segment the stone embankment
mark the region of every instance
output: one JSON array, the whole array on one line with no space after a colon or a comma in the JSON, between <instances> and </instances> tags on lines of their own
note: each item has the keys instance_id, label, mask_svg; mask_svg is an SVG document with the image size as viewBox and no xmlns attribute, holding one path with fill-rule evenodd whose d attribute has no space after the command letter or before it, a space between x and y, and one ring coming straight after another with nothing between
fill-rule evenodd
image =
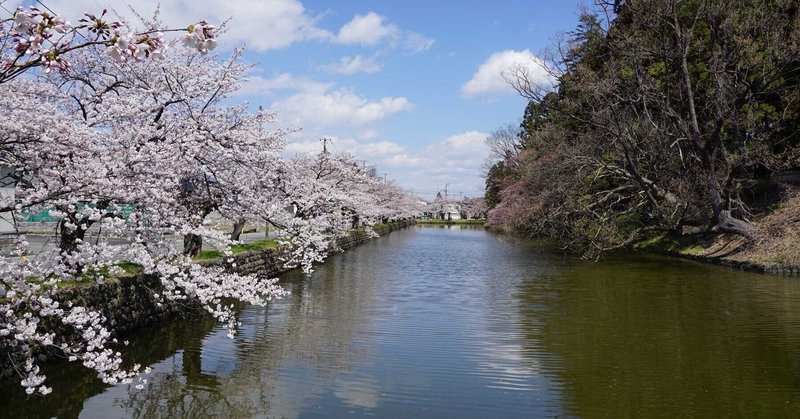
<instances>
[{"instance_id":1,"label":"stone embankment","mask_svg":"<svg viewBox=\"0 0 800 419\"><path fill-rule=\"evenodd\" d=\"M744 271L770 275L796 277L800 277L800 266L780 263L773 263L748 260L738 260L732 257L720 257L712 255L700 254L695 254L679 250L649 249L634 249L637 250L643 250L647 252L661 254L669 256L683 258L716 265L724 266Z\"/></svg>"},{"instance_id":2,"label":"stone embankment","mask_svg":"<svg viewBox=\"0 0 800 419\"><path fill-rule=\"evenodd\" d=\"M179 312L194 309L186 303L159 303L154 297L154 293L159 293L161 285L159 278L153 275L138 274L124 276L100 283L59 290L53 298L62 303L69 301L99 311L106 317L107 325L115 336L119 336ZM207 266L217 265L238 273L272 277L289 270L283 266L281 259L285 256L286 248L277 248L250 251L234 254L232 263L219 259L198 262ZM13 340L0 340L0 379L15 375L14 367L10 360L14 359L18 365L32 351L42 363L59 356L57 348L34 348L17 345ZM336 238L336 251L343 251L367 242L375 237L362 229L347 232ZM374 231L380 236L412 225L415 221L401 221L374 227ZM61 324L45 325L57 331ZM65 333L56 333L62 339Z\"/></svg>"}]
</instances>

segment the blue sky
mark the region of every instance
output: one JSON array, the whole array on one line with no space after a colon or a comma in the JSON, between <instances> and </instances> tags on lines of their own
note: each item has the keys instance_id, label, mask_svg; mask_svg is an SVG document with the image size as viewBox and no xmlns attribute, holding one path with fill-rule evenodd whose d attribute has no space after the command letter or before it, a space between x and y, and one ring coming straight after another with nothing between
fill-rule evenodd
<instances>
[{"instance_id":1,"label":"blue sky","mask_svg":"<svg viewBox=\"0 0 800 419\"><path fill-rule=\"evenodd\" d=\"M236 44L247 44L246 60L258 64L236 99L277 112L276 126L302 127L302 131L292 136L289 152L320 150L319 137L334 137L333 150L352 153L376 165L377 170L428 199L447 184L451 193L481 196L483 190L482 165L488 155L481 140L494 128L519 120L526 102L502 83L501 71L514 62L529 62L548 45L555 34L575 28L580 6L589 0L535 1L349 1L276 0L215 2L210 0L178 1L141 0L129 3L138 11L147 15L160 2L164 20L170 25L182 26L204 18L217 23L229 18L229 31L221 36L222 44L216 53L224 55ZM53 0L44 3L73 20L81 11L94 11L110 6L125 16L127 8L118 0Z\"/></svg>"}]
</instances>

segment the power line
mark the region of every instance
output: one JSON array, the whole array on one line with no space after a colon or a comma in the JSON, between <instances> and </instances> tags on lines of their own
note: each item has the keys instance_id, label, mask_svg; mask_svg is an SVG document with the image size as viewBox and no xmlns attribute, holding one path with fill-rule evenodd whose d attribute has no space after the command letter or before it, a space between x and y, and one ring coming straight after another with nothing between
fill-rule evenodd
<instances>
[{"instance_id":1,"label":"power line","mask_svg":"<svg viewBox=\"0 0 800 419\"><path fill-rule=\"evenodd\" d=\"M51 9L41 1L40 0L36 0L36 2L48 11L54 15L59 15Z\"/></svg>"}]
</instances>

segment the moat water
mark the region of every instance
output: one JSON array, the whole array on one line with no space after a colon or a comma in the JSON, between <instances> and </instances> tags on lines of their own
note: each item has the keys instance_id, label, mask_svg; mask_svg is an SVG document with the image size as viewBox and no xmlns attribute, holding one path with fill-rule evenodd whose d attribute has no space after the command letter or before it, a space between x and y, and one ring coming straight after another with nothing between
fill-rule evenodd
<instances>
[{"instance_id":1,"label":"moat water","mask_svg":"<svg viewBox=\"0 0 800 419\"><path fill-rule=\"evenodd\" d=\"M154 369L143 391L127 385L105 386L78 364L58 363L47 366L48 382L55 390L49 397L26 396L16 383L0 384L0 417L170 418L191 417L433 417L479 418L512 417L800 417L800 280L752 274L675 259L636 254L618 254L590 263L532 243L519 242L475 228L415 227L393 233L329 259L309 278L290 271L281 281L292 294L265 307L241 307L242 326L233 340L224 328L200 315L181 316L129 336L128 358Z\"/></svg>"}]
</instances>

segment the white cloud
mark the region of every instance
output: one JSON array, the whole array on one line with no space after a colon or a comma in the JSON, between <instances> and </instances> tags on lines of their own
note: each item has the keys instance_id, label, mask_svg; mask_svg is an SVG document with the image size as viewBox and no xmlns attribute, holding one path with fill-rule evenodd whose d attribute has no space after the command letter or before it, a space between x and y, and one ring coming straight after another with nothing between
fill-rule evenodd
<instances>
[{"instance_id":1,"label":"white cloud","mask_svg":"<svg viewBox=\"0 0 800 419\"><path fill-rule=\"evenodd\" d=\"M370 12L365 15L357 15L350 21L341 27L333 41L340 44L349 45L375 46L386 41L391 48L400 48L413 53L422 52L431 48L435 42L435 40L418 33L402 30L395 25L387 22L386 17Z\"/></svg>"},{"instance_id":2,"label":"white cloud","mask_svg":"<svg viewBox=\"0 0 800 419\"><path fill-rule=\"evenodd\" d=\"M389 141L380 141L382 142L370 143L363 146L359 147L358 152L361 155L372 158L392 156L405 151L404 147L400 146L399 144Z\"/></svg>"},{"instance_id":3,"label":"white cloud","mask_svg":"<svg viewBox=\"0 0 800 419\"><path fill-rule=\"evenodd\" d=\"M429 151L432 153L437 150L444 156L457 159L461 161L477 159L481 162L487 157L488 149L484 140L489 136L485 133L477 131L469 131L467 132L451 136L429 147Z\"/></svg>"},{"instance_id":4,"label":"white cloud","mask_svg":"<svg viewBox=\"0 0 800 419\"><path fill-rule=\"evenodd\" d=\"M270 96L275 94L280 91L291 90L300 90L308 92L315 92L322 94L336 85L333 83L325 83L305 78L301 78L295 77L288 73L282 73L269 79L259 75L248 75L240 89L236 94L238 96Z\"/></svg>"},{"instance_id":5,"label":"white cloud","mask_svg":"<svg viewBox=\"0 0 800 419\"><path fill-rule=\"evenodd\" d=\"M396 176L392 170L392 175L406 185L413 186L421 197L430 199L447 184L451 197L458 197L460 193L472 197L482 196L484 187L483 170L483 163L488 156L488 152L484 140L489 134L476 131L470 131L451 136L436 142L415 153L420 157L421 161L408 161L414 165L405 170L401 169ZM391 162L393 163L402 162L404 157Z\"/></svg>"},{"instance_id":6,"label":"white cloud","mask_svg":"<svg viewBox=\"0 0 800 419\"><path fill-rule=\"evenodd\" d=\"M418 154L414 153L398 153L387 157L379 161L378 162L380 166L392 168L395 176L402 173L403 170L422 166L426 163L426 159ZM409 180L408 176L399 175L399 178L405 181ZM418 185L418 183L414 183L414 185Z\"/></svg>"},{"instance_id":7,"label":"white cloud","mask_svg":"<svg viewBox=\"0 0 800 419\"><path fill-rule=\"evenodd\" d=\"M403 47L407 50L413 53L423 52L431 48L434 44L435 40L418 33L412 32L406 32L404 38L402 39Z\"/></svg>"},{"instance_id":8,"label":"white cloud","mask_svg":"<svg viewBox=\"0 0 800 419\"><path fill-rule=\"evenodd\" d=\"M286 72L272 78L266 78L259 76L250 76L248 82L244 84L239 95L256 96L267 96L276 95L278 91L289 90L294 92L272 102L270 109L277 113L278 119L293 126L330 127L362 126L382 119L395 113L413 110L413 105L406 97L384 97L374 100L367 99L350 89L339 87L332 83L323 83L307 79L294 77Z\"/></svg>"},{"instance_id":9,"label":"white cloud","mask_svg":"<svg viewBox=\"0 0 800 419\"><path fill-rule=\"evenodd\" d=\"M333 142L329 144L329 149L336 153L351 152L358 160L363 159L369 164L375 166L379 173L387 173L389 178L397 181L402 185L414 189L419 196L430 199L447 184L452 196L458 196L459 192L471 197L481 196L483 192L483 164L489 153L484 141L489 134L477 131L469 131L454 135L415 149L388 140L364 142L348 137L342 137L319 132L319 136L311 135L307 132L295 134L295 139L286 147L289 153L303 152L318 153L323 149L318 137L332 138Z\"/></svg>"},{"instance_id":10,"label":"white cloud","mask_svg":"<svg viewBox=\"0 0 800 419\"><path fill-rule=\"evenodd\" d=\"M451 191L462 192L473 197L482 195L483 187L483 164L489 153L484 141L488 134L476 131L469 131L442 139L419 149L413 150L391 141L382 141L359 145L349 151L377 165L379 172L387 171L390 178L395 179L404 185L415 189L419 195L425 198L431 198L447 183Z\"/></svg>"},{"instance_id":11,"label":"white cloud","mask_svg":"<svg viewBox=\"0 0 800 419\"><path fill-rule=\"evenodd\" d=\"M316 137L311 137L303 133L296 133L290 136L290 140L285 150L288 155L299 153L320 153L323 149L323 145L320 139L324 137L330 141L327 146L329 150L335 153L342 153L346 152L351 153L358 147L358 143L354 139L328 134L323 134Z\"/></svg>"},{"instance_id":12,"label":"white cloud","mask_svg":"<svg viewBox=\"0 0 800 419\"><path fill-rule=\"evenodd\" d=\"M289 118L289 122L325 126L356 126L363 125L380 120L394 113L411 110L414 106L404 97L386 97L371 101L348 89L340 88L322 93L305 91L274 102L271 108L276 111L281 119Z\"/></svg>"},{"instance_id":13,"label":"white cloud","mask_svg":"<svg viewBox=\"0 0 800 419\"><path fill-rule=\"evenodd\" d=\"M542 59L536 56L526 49L522 51L506 50L492 54L478 69L471 79L461 86L461 93L463 97L472 97L482 95L513 93L513 89L503 77L514 65L522 65L527 68L534 81L544 83L553 83L551 76L545 69Z\"/></svg>"},{"instance_id":14,"label":"white cloud","mask_svg":"<svg viewBox=\"0 0 800 419\"><path fill-rule=\"evenodd\" d=\"M286 154L291 155L297 153L317 153L322 151L322 145L318 142L308 140L310 141L290 141L286 146L285 150Z\"/></svg>"},{"instance_id":15,"label":"white cloud","mask_svg":"<svg viewBox=\"0 0 800 419\"><path fill-rule=\"evenodd\" d=\"M171 28L182 28L204 19L219 27L225 23L224 31L219 38L222 45L229 46L245 43L250 50L262 51L285 48L299 42L310 41L332 42L347 45L377 46L385 41L392 47L401 47L415 53L429 49L435 41L417 33L402 30L397 25L389 23L385 17L372 12L355 16L335 33L317 25L322 17L310 14L305 8L301 0L268 0L254 1L234 0L222 2L213 0L173 1L165 0L81 0L47 0L46 5L56 13L75 23L87 12L97 14L107 7L112 19L121 19L130 22L135 27L140 26L137 14L149 19L158 8L160 20ZM15 0L5 5L12 9L20 0Z\"/></svg>"},{"instance_id":16,"label":"white cloud","mask_svg":"<svg viewBox=\"0 0 800 419\"><path fill-rule=\"evenodd\" d=\"M397 36L400 31L396 25L385 23L384 17L373 12L363 15L357 15L340 29L335 41L342 44L359 44L363 45L374 46L385 38Z\"/></svg>"},{"instance_id":17,"label":"white cloud","mask_svg":"<svg viewBox=\"0 0 800 419\"><path fill-rule=\"evenodd\" d=\"M221 2L213 0L175 1L151 0L138 0L134 3L124 0L50 0L45 3L57 13L65 15L75 23L84 12L100 13L103 7L108 7L135 25L139 21L127 5L131 3L135 10L143 16L150 17L153 11L160 6L160 17L169 27L182 28L190 24L204 19L218 26L227 20L226 31L219 39L226 44L247 43L248 48L261 51L286 47L296 42L312 40L328 40L334 37L332 33L316 25L317 18L308 14L300 0L240 1L231 1Z\"/></svg>"},{"instance_id":18,"label":"white cloud","mask_svg":"<svg viewBox=\"0 0 800 419\"><path fill-rule=\"evenodd\" d=\"M372 74L378 73L382 69L383 65L377 61L375 56L369 57L365 57L361 55L357 55L353 57L343 57L338 61L327 64L319 67L319 69L327 72L346 75L351 75L359 73Z\"/></svg>"},{"instance_id":19,"label":"white cloud","mask_svg":"<svg viewBox=\"0 0 800 419\"><path fill-rule=\"evenodd\" d=\"M359 138L363 140L368 140L376 137L380 134L377 130L373 129L366 129L359 134Z\"/></svg>"}]
</instances>

